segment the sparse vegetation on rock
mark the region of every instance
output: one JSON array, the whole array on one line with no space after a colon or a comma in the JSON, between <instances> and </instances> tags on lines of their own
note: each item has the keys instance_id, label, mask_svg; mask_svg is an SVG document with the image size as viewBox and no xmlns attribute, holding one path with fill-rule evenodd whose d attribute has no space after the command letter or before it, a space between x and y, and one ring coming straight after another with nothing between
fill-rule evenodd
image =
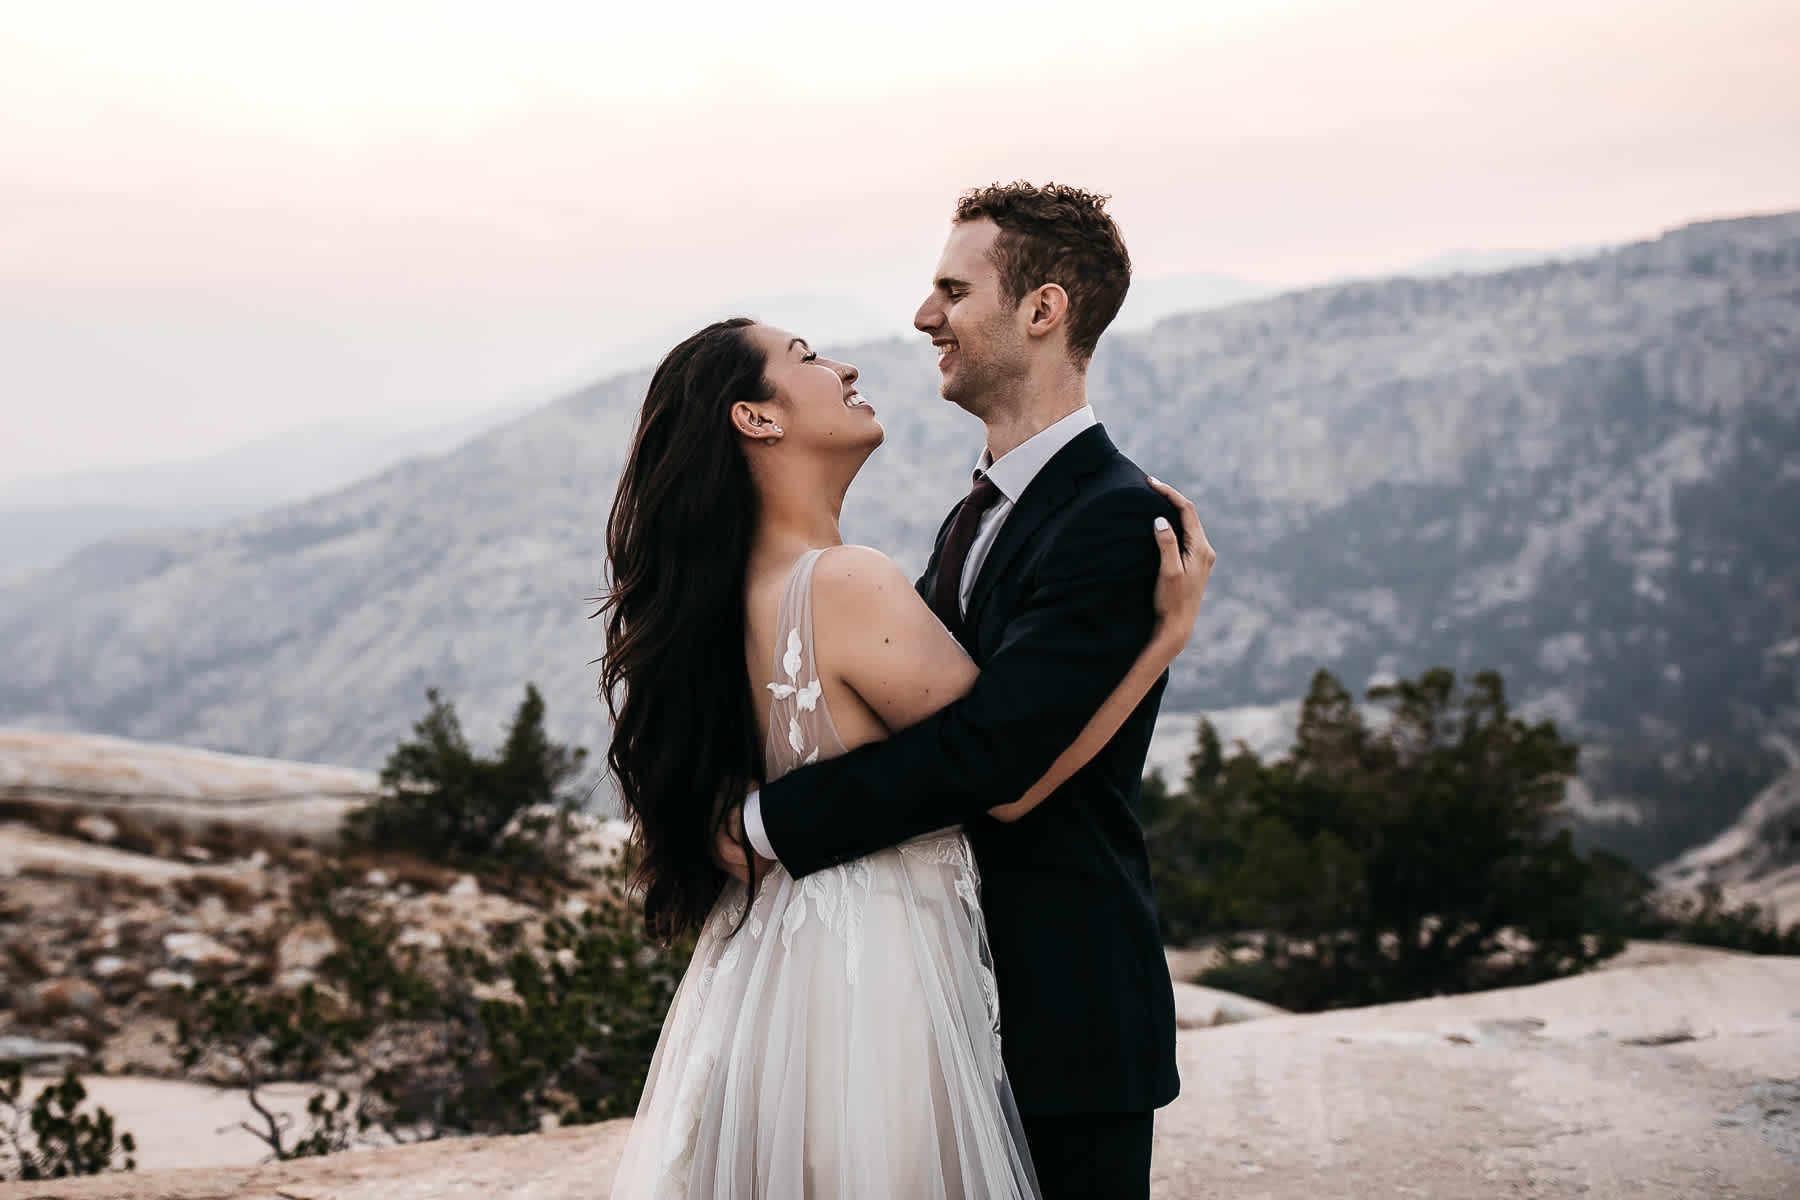
<instances>
[{"instance_id":1,"label":"sparse vegetation on rock","mask_svg":"<svg viewBox=\"0 0 1800 1200\"><path fill-rule=\"evenodd\" d=\"M281 1159L333 1152L363 1138L404 1143L452 1134L527 1132L551 1121L572 1125L632 1112L664 1017L692 945L658 946L644 940L641 908L623 887L629 865L618 849L601 857L571 831L583 821L562 789L578 772L584 755L544 737L542 699L529 687L498 758L483 758L470 750L450 705L434 693L412 740L397 748L381 778L389 790L371 811L350 818L345 840L359 852L380 851L382 866L339 865L318 870L293 889L277 977L204 984L190 994L179 1032L186 1066L242 1087L257 1118L244 1124ZM465 905L485 905L480 931L403 916L386 893L401 873L425 882L448 865L455 882L443 894ZM267 1082L297 1079L327 1083L311 1102L307 1129L292 1131L257 1096Z\"/></svg>"},{"instance_id":2,"label":"sparse vegetation on rock","mask_svg":"<svg viewBox=\"0 0 1800 1200\"><path fill-rule=\"evenodd\" d=\"M528 1132L549 1120L569 1125L628 1114L634 1109L662 1021L691 947L663 948L643 941L641 911L616 887L624 870L619 866L601 888L566 896L557 911L527 929L524 922L492 928L490 942L445 940L402 928L384 914L367 883L338 872L320 873L296 896L296 915L328 926L337 947L296 992L278 986L203 985L195 990L181 1027L184 1061L190 1068L242 1087L257 1118L243 1125L282 1159L344 1149L362 1135L403 1143L453 1134ZM312 1102L310 1125L303 1133L292 1131L258 1099L257 1088L275 1080L329 1080Z\"/></svg>"},{"instance_id":3,"label":"sparse vegetation on rock","mask_svg":"<svg viewBox=\"0 0 1800 1200\"><path fill-rule=\"evenodd\" d=\"M1645 902L1632 930L1633 936L1671 940L1761 954L1800 955L1800 921L1782 926L1773 912L1754 902L1730 904L1717 884L1707 883L1691 896L1655 897Z\"/></svg>"},{"instance_id":4,"label":"sparse vegetation on rock","mask_svg":"<svg viewBox=\"0 0 1800 1200\"><path fill-rule=\"evenodd\" d=\"M23 1103L24 1085L22 1069L18 1064L0 1064L0 1180L36 1181L135 1169L135 1140L130 1132L116 1131L113 1116L98 1105L91 1113L82 1111L87 1092L71 1069L59 1081L43 1088L28 1106Z\"/></svg>"}]
</instances>

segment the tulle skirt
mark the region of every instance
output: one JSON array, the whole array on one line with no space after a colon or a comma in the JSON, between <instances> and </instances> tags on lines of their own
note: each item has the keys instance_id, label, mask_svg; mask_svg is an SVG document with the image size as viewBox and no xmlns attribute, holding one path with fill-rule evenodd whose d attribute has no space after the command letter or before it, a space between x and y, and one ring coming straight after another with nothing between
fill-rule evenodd
<instances>
[{"instance_id":1,"label":"tulle skirt","mask_svg":"<svg viewBox=\"0 0 1800 1200\"><path fill-rule=\"evenodd\" d=\"M795 881L777 867L763 883L744 923L745 888L734 884L714 909L668 1014L611 1194L614 1200L799 1200L982 1200L1039 1195L1016 1110L1002 1069L995 987L978 905L974 862L962 835L944 832Z\"/></svg>"}]
</instances>

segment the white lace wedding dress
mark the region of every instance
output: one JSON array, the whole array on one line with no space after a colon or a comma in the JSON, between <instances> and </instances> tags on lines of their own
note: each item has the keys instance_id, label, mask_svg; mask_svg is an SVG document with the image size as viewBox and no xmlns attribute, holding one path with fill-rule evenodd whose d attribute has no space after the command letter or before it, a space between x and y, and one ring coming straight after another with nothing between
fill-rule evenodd
<instances>
[{"instance_id":1,"label":"white lace wedding dress","mask_svg":"<svg viewBox=\"0 0 1800 1200\"><path fill-rule=\"evenodd\" d=\"M777 866L762 882L741 929L747 889L734 882L714 908L667 1016L612 1190L612 1200L801 1200L982 1200L1039 1195L1002 1063L997 1000L977 894L977 871L963 835L946 830L795 881ZM771 780L804 763L845 752L823 700L812 648L810 588L817 550L795 564L782 602L765 767Z\"/></svg>"}]
</instances>

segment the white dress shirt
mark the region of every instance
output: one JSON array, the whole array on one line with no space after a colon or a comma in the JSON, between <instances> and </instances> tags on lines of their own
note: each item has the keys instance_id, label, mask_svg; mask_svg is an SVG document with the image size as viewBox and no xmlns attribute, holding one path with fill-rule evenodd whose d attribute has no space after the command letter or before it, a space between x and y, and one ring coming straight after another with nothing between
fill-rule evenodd
<instances>
[{"instance_id":1,"label":"white dress shirt","mask_svg":"<svg viewBox=\"0 0 1800 1200\"><path fill-rule=\"evenodd\" d=\"M996 462L990 462L990 454L984 449L975 467L975 475L985 475L999 490L1002 496L981 517L964 565L959 591L959 613L966 614L980 571L1007 517L1028 486L1055 455L1077 436L1098 423L1091 406L1084 405L1027 440Z\"/></svg>"},{"instance_id":2,"label":"white dress shirt","mask_svg":"<svg viewBox=\"0 0 1800 1200\"><path fill-rule=\"evenodd\" d=\"M975 467L975 475L985 474L1002 495L981 517L964 565L959 591L959 612L966 614L980 570L1003 524L1021 495L1050 460L1076 437L1098 423L1091 406L1083 405L992 462L985 447ZM762 820L759 789L749 792L743 808L743 824L753 849L765 858L777 859Z\"/></svg>"}]
</instances>

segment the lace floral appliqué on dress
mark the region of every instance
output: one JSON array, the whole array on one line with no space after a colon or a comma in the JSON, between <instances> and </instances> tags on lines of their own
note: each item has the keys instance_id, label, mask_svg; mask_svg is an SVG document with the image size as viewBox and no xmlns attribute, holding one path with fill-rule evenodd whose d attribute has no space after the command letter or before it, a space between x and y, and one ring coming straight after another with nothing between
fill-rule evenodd
<instances>
[{"instance_id":1,"label":"lace floral appliqu\u00e9 on dress","mask_svg":"<svg viewBox=\"0 0 1800 1200\"><path fill-rule=\"evenodd\" d=\"M795 880L775 866L750 902L742 885L730 885L701 932L687 976L671 1005L611 1195L617 1198L748 1200L753 1197L939 1200L1038 1196L1001 1060L996 990L979 909L977 872L966 838L950 829ZM845 750L827 709L812 648L811 579L820 550L803 555L790 574L778 619L765 764L769 778Z\"/></svg>"}]
</instances>

